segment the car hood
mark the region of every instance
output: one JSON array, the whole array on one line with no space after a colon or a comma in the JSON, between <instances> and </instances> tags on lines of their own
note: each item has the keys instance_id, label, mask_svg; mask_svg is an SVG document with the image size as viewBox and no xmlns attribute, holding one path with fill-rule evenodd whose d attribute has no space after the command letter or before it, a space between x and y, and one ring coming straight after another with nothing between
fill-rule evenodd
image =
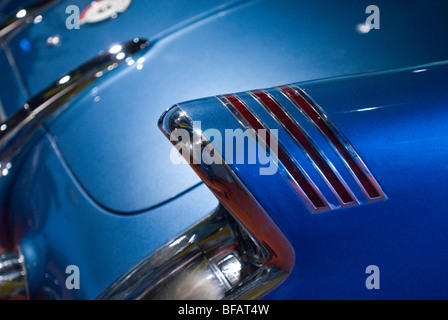
<instances>
[{"instance_id":1,"label":"car hood","mask_svg":"<svg viewBox=\"0 0 448 320\"><path fill-rule=\"evenodd\" d=\"M67 72L113 44L127 41L135 37L144 37L155 43L141 62L117 73L107 81L82 93L60 117L49 125L48 129L67 168L90 197L101 206L115 212L134 213L159 205L195 186L200 180L187 165L174 165L170 159L171 145L158 130L157 121L164 109L178 102L225 93L273 86L288 83L376 70L399 68L442 60L447 56L447 48L428 38L427 33L444 40L448 34L448 30L432 30L420 17L420 12L430 12L434 24L443 23L442 4L430 3L420 4L420 11L413 6L385 2L381 7L383 12L401 12L400 19L384 13L380 29L361 34L357 26L365 21L368 1L347 1L354 8L348 11L334 1L303 2L295 1L240 1L226 4L222 1L133 1L129 9L116 18L96 24L81 26L81 30L68 30L65 26L65 9L68 3L64 1L43 14L43 21L29 26L11 39L9 43L25 83L32 95L37 93ZM59 34L61 44L50 48L46 43L47 37ZM80 1L79 6L87 6L90 1Z\"/></svg>"}]
</instances>

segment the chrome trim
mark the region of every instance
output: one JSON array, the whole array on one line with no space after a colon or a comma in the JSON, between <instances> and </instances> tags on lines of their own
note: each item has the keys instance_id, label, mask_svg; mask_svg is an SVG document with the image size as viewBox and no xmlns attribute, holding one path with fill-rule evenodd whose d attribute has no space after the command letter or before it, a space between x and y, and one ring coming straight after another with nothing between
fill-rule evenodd
<instances>
[{"instance_id":1,"label":"chrome trim","mask_svg":"<svg viewBox=\"0 0 448 320\"><path fill-rule=\"evenodd\" d=\"M5 114L3 105L1 101L1 98L0 101L0 123L1 123L6 120L6 114Z\"/></svg>"},{"instance_id":2,"label":"chrome trim","mask_svg":"<svg viewBox=\"0 0 448 320\"><path fill-rule=\"evenodd\" d=\"M186 148L208 150L214 153L215 158L221 159L209 165L203 164L195 164L192 152L186 160L219 200L226 209L247 231L256 241L268 249L264 264L269 267L272 273L272 277L268 283L258 283L259 287L251 298L259 297L274 289L287 277L292 270L295 258L294 251L287 239L243 183L223 159L221 154L215 149L210 141L205 137L200 129L194 125L193 121L182 108L176 105L166 111L159 120L159 127L169 140L173 131L179 128L189 130L191 142L171 141L174 145L178 143L187 143ZM193 139L198 135L202 135L200 140ZM189 146L190 142L198 145Z\"/></svg>"},{"instance_id":3,"label":"chrome trim","mask_svg":"<svg viewBox=\"0 0 448 320\"><path fill-rule=\"evenodd\" d=\"M290 184L312 213L332 210L331 206L303 168L284 146L281 142L276 139L276 142L280 151L284 153L294 164L323 203L323 207L316 207L297 181L283 164L279 166L278 163L282 161L274 161L281 173ZM233 105L224 97L219 96L218 100L229 110L245 129L253 129L252 127ZM247 109L269 133L269 129L263 122L240 98L235 95L232 95L240 101ZM260 139L256 139L259 144ZM276 155L277 159L278 155Z\"/></svg>"},{"instance_id":4,"label":"chrome trim","mask_svg":"<svg viewBox=\"0 0 448 320\"><path fill-rule=\"evenodd\" d=\"M185 232L179 235L158 249L126 272L98 296L96 300L160 300L164 299L175 300L190 300L231 299L257 297L247 293L253 289L254 283L259 284L269 271L263 264L264 258L270 254L250 236L224 207L220 204L210 215ZM227 261L236 263L239 267L231 272L225 266Z\"/></svg>"},{"instance_id":5,"label":"chrome trim","mask_svg":"<svg viewBox=\"0 0 448 320\"><path fill-rule=\"evenodd\" d=\"M0 298L6 298L11 297L15 295L24 293L26 286L26 270L24 261L24 257L19 253L13 252L9 252L0 254Z\"/></svg>"},{"instance_id":6,"label":"chrome trim","mask_svg":"<svg viewBox=\"0 0 448 320\"><path fill-rule=\"evenodd\" d=\"M34 135L38 131L40 123L47 118L62 111L68 107L67 101L72 98L78 95L89 85L97 81L105 75L130 59L135 59L137 55L142 55L149 47L149 41L136 38L131 41L125 43L121 45L114 45L109 50L101 52L96 57L67 74L63 75L60 79L44 90L32 98L19 110L5 121L0 124L0 164L5 163L10 163L12 158L20 152L32 139Z\"/></svg>"},{"instance_id":7,"label":"chrome trim","mask_svg":"<svg viewBox=\"0 0 448 320\"><path fill-rule=\"evenodd\" d=\"M0 39L5 37L9 35L9 34L23 25L27 24L32 22L34 18L53 5L60 1L58 0L39 0L41 1L36 1L32 3L18 11L15 15L11 16L7 21L0 25ZM22 15L18 16L18 12L24 12L23 17Z\"/></svg>"},{"instance_id":8,"label":"chrome trim","mask_svg":"<svg viewBox=\"0 0 448 320\"><path fill-rule=\"evenodd\" d=\"M260 90L268 96L283 112L305 137L318 154L327 164L346 191L351 197L353 200L350 202L344 202L336 189L310 154L305 149L300 142L290 131L285 125L265 104L261 99L257 97L253 91L248 92L284 130L301 150L313 166L321 176L324 181L335 196L342 207L346 207L356 205L360 204L359 203L355 196L342 177L332 163L315 143L308 134L302 127L280 103L268 92L264 90Z\"/></svg>"}]
</instances>

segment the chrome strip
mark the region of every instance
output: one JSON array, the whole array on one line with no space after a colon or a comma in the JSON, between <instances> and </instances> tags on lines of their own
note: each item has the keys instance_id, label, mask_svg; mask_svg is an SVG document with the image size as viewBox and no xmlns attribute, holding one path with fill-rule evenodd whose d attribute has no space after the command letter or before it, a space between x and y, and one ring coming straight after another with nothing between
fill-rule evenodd
<instances>
[{"instance_id":1,"label":"chrome strip","mask_svg":"<svg viewBox=\"0 0 448 320\"><path fill-rule=\"evenodd\" d=\"M246 229L253 237L257 241L269 250L269 254L264 264L271 268L272 278L268 283L261 284L256 293L250 298L254 298L271 290L278 285L289 275L293 268L295 260L294 250L285 236L235 173L224 160L221 155L204 135L200 128L196 127L193 121L182 108L176 105L166 111L159 120L159 128L174 145L178 143L186 144L187 149L199 149L203 150L211 145L215 156L221 158L219 162L210 164L207 169L199 164L194 164L193 156L190 152L190 158L184 157L193 169L225 207ZM171 133L180 128L189 130L191 141L171 141ZM200 135L202 139L194 139L195 135Z\"/></svg>"},{"instance_id":2,"label":"chrome strip","mask_svg":"<svg viewBox=\"0 0 448 320\"><path fill-rule=\"evenodd\" d=\"M0 299L8 298L20 294L24 293L26 285L26 269L23 254L16 252L10 252L6 253L0 253Z\"/></svg>"},{"instance_id":3,"label":"chrome strip","mask_svg":"<svg viewBox=\"0 0 448 320\"><path fill-rule=\"evenodd\" d=\"M290 184L304 202L311 212L319 212L331 210L331 206L303 168L300 165L297 161L280 142L276 139L279 150L283 150L286 156L290 158L290 159L308 182L324 205L321 207L316 207L312 202L296 180L293 177L289 171L283 166L278 165L279 161L274 161L281 173ZM235 117L245 129L253 129L251 126L226 98L221 96L217 98ZM268 127L253 112L240 98L234 95L249 111L260 123L267 131L269 131ZM260 142L258 138L257 140L258 144Z\"/></svg>"},{"instance_id":4,"label":"chrome strip","mask_svg":"<svg viewBox=\"0 0 448 320\"><path fill-rule=\"evenodd\" d=\"M0 101L0 123L4 122L6 119L6 114L5 114L3 105L1 101L1 98Z\"/></svg>"},{"instance_id":5,"label":"chrome strip","mask_svg":"<svg viewBox=\"0 0 448 320\"><path fill-rule=\"evenodd\" d=\"M136 38L131 41L125 43L121 45L114 45L107 51L100 52L96 57L69 73L61 77L60 79L28 101L24 106L4 122L0 124L0 164L8 162L30 141L42 121L52 115L65 109L67 105L65 102L77 95L85 88L92 83L97 81L105 75L130 59L135 59L137 55L142 55L149 47L149 41Z\"/></svg>"},{"instance_id":6,"label":"chrome strip","mask_svg":"<svg viewBox=\"0 0 448 320\"><path fill-rule=\"evenodd\" d=\"M273 268L264 266L264 261L270 259L271 252L257 241L253 237L220 203L217 208L208 216L186 231L173 238L123 274L98 296L96 300L161 300L165 299L174 300L216 300L251 299L259 297L265 292L255 292L254 287L272 282L274 277L270 272ZM227 270L223 267L228 259L237 263L235 268ZM228 271L235 275L231 277Z\"/></svg>"},{"instance_id":7,"label":"chrome strip","mask_svg":"<svg viewBox=\"0 0 448 320\"><path fill-rule=\"evenodd\" d=\"M302 145L283 123L252 91L248 92L270 115L285 131L291 138L304 154L321 176L324 181L338 200L341 206L344 207L358 205L359 203L353 193L332 163L315 143L308 134L302 127L289 113L268 91L260 90L263 92L280 108L308 140L308 141L333 172L333 173L353 200L350 202L344 202L338 192L318 165Z\"/></svg>"},{"instance_id":8,"label":"chrome strip","mask_svg":"<svg viewBox=\"0 0 448 320\"><path fill-rule=\"evenodd\" d=\"M11 16L6 22L0 25L0 39L5 37L15 30L24 25L32 22L34 18L40 14L45 10L60 1L58 0L43 0L32 3L18 11L15 15ZM18 15L19 12L23 12L23 15Z\"/></svg>"}]
</instances>

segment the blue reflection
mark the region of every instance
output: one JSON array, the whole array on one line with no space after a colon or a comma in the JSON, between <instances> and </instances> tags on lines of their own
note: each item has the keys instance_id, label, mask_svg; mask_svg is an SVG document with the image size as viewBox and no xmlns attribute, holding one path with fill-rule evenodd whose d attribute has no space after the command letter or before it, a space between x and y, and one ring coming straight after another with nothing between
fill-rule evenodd
<instances>
[{"instance_id":1,"label":"blue reflection","mask_svg":"<svg viewBox=\"0 0 448 320\"><path fill-rule=\"evenodd\" d=\"M30 41L28 39L24 38L25 39L21 39L19 44L21 49L25 52L30 52L32 46Z\"/></svg>"}]
</instances>

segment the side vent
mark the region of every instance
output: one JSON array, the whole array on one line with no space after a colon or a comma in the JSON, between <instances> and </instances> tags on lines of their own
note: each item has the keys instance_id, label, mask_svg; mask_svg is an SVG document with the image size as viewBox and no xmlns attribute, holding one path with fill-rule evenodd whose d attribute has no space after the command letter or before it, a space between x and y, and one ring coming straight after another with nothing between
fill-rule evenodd
<instances>
[{"instance_id":1,"label":"side vent","mask_svg":"<svg viewBox=\"0 0 448 320\"><path fill-rule=\"evenodd\" d=\"M377 182L369 170L351 144L331 121L320 107L298 87L288 86L283 86L279 88L285 96L287 96L294 104L309 120L322 134L338 155L343 161L345 165L365 195L369 202L386 200L386 196Z\"/></svg>"},{"instance_id":2,"label":"side vent","mask_svg":"<svg viewBox=\"0 0 448 320\"><path fill-rule=\"evenodd\" d=\"M289 215L326 212L336 209L353 207L386 199L384 192L351 144L320 107L298 87L292 85L213 97L181 103L168 109L159 120L159 127L174 146L170 157L181 155L220 201L219 209L203 221L161 248L125 274L101 295L99 299L245 299L262 297L279 285L292 271L295 259L294 250L277 223L288 233L295 223L285 225L282 214ZM243 157L237 157L238 151L243 151Z\"/></svg>"},{"instance_id":3,"label":"side vent","mask_svg":"<svg viewBox=\"0 0 448 320\"><path fill-rule=\"evenodd\" d=\"M257 140L263 142L268 148L273 140L278 144L277 156L280 163L279 168L281 173L303 201L311 212L321 212L341 208L360 205L361 201L357 199L353 192L334 165L293 116L290 111L273 96L280 93L291 103L324 138L344 165L338 170L347 170L365 196L367 202L372 202L385 200L386 196L380 186L355 149L319 106L304 92L299 88L293 85L264 90L256 90L239 94L230 94L216 97L224 107L231 113L244 129L252 129L256 132L266 130L266 136L257 136ZM283 143L270 135L270 129L256 112L248 105L253 103L250 98L257 102L276 122L289 136L318 173L338 202L337 204L331 204L324 196L322 190L318 188L292 151L287 149Z\"/></svg>"}]
</instances>

